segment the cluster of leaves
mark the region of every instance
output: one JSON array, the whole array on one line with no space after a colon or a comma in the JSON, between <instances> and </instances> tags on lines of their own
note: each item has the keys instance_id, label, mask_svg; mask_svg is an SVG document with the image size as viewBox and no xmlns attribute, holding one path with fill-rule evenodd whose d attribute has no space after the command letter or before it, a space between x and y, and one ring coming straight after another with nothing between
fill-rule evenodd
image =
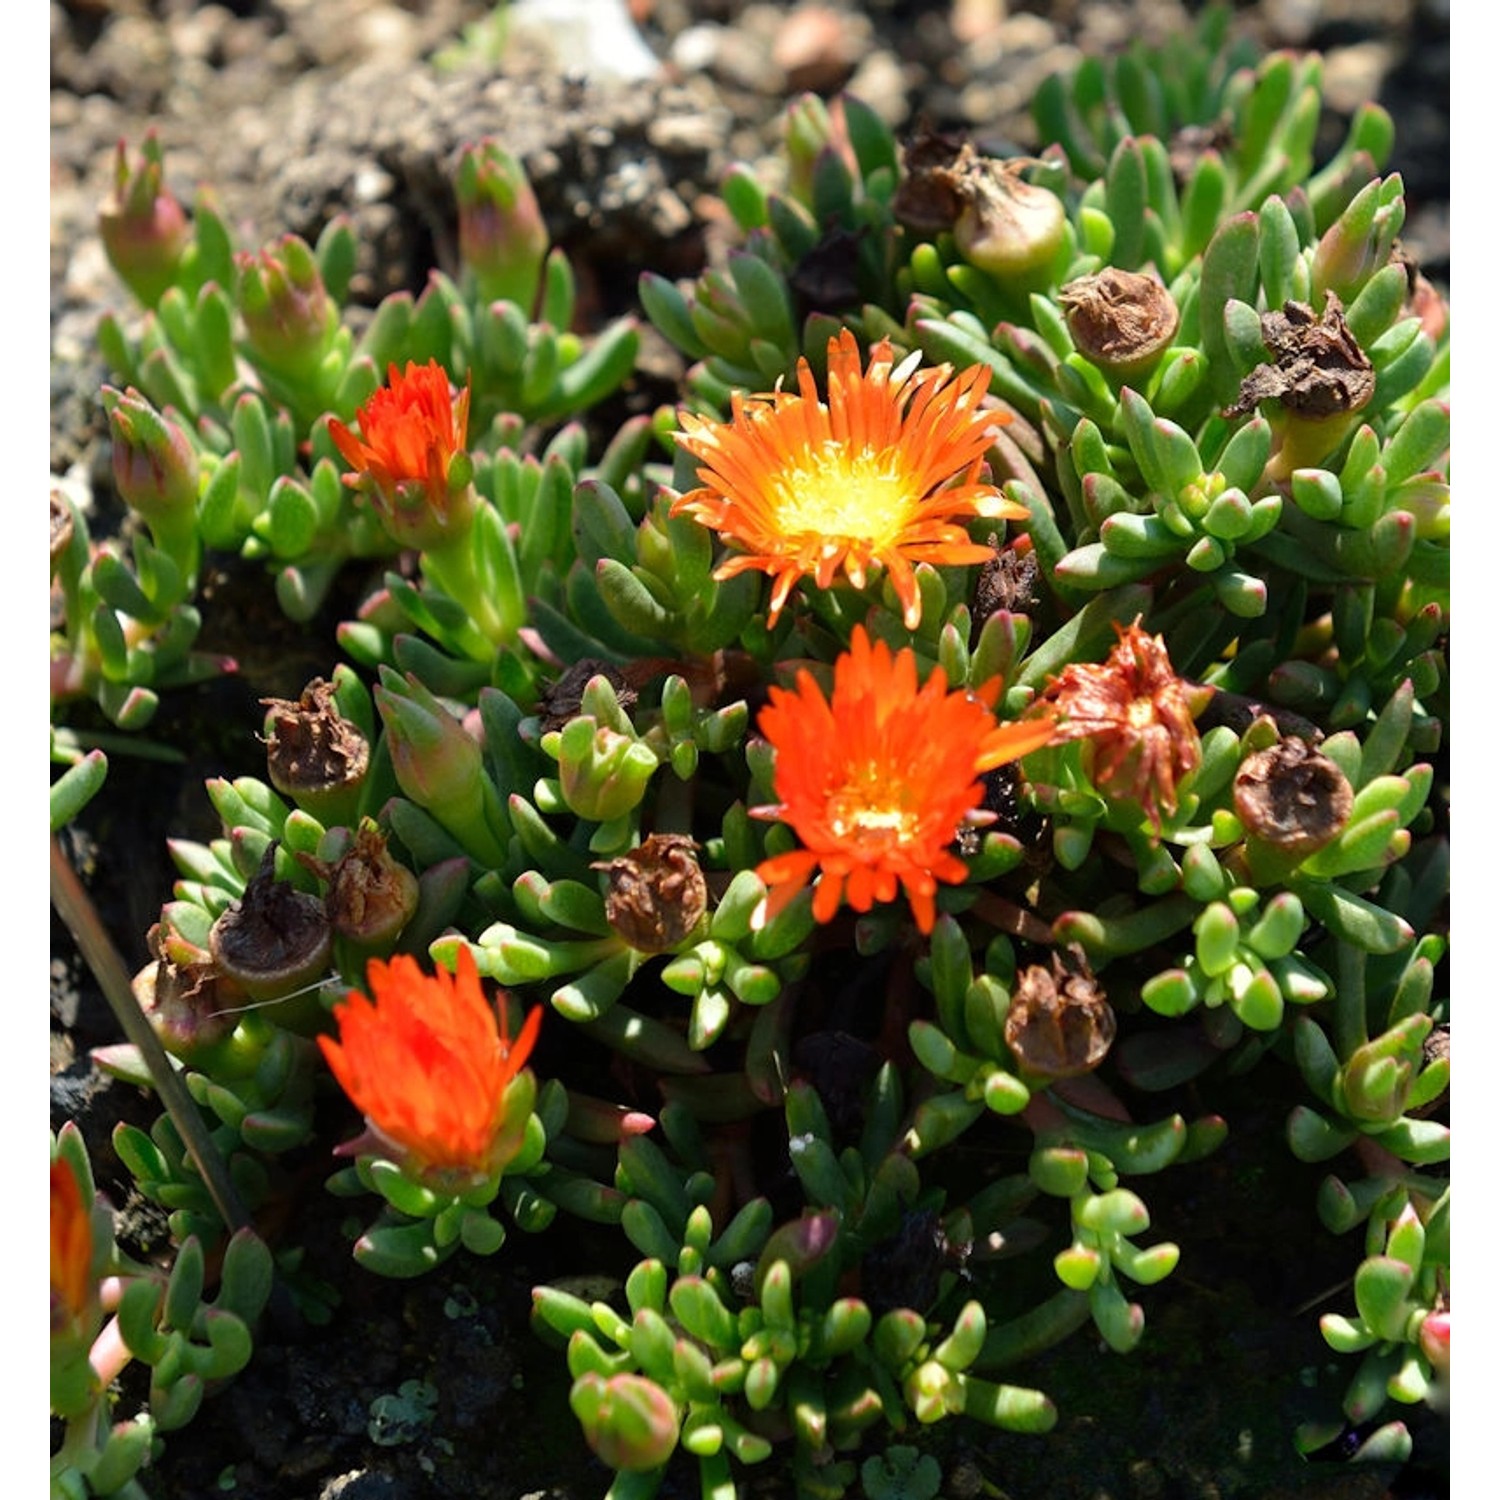
<instances>
[{"instance_id":1,"label":"cluster of leaves","mask_svg":"<svg viewBox=\"0 0 1500 1500\"><path fill-rule=\"evenodd\" d=\"M452 484L473 486L479 511L458 546L430 536L339 633L351 660L299 710L306 735L353 734L369 752L346 788L213 782L222 839L172 845L181 878L158 926L156 974L223 972L217 925L278 887L328 930L313 960L180 1049L193 1093L253 1203L275 1194L274 1153L306 1139L322 1067L310 1041L376 955L473 963L569 1038L538 1058L564 1075L506 1102L517 1150L482 1182L438 1183L367 1140L331 1188L381 1200L355 1255L382 1273L413 1276L461 1249L492 1254L506 1237L492 1203L527 1231L563 1212L619 1229L641 1257L617 1304L538 1287L536 1324L566 1342L574 1411L622 1500L651 1496L680 1448L716 1496L785 1440L800 1495L844 1494L862 1443L955 1413L1038 1432L1056 1416L1044 1394L987 1378L1085 1326L1125 1354L1146 1326L1130 1289L1171 1275L1177 1245L1137 1243L1152 1215L1125 1180L1205 1157L1228 1132L1220 1117L1139 1119L1137 1097L1261 1065L1296 1070L1310 1094L1285 1131L1301 1160L1355 1159L1363 1178L1327 1178L1316 1212L1336 1234L1367 1225L1353 1315L1322 1320L1330 1347L1362 1357L1337 1418L1298 1434L1308 1451L1357 1426L1366 1456L1402 1456L1411 1441L1383 1404L1444 1398L1449 1294L1444 971L1447 838L1432 798L1447 712L1447 311L1394 245L1405 212L1384 112L1365 105L1330 163L1312 171L1321 82L1317 58L1244 59L1212 10L1193 37L1084 66L1038 93L1039 159L988 165L966 142L897 142L857 100L799 100L788 115L784 192L736 167L722 193L744 243L689 286L642 277L645 315L692 360L684 403L718 422L737 396L826 374L834 333L987 373L1002 416L987 461L1003 497L1025 511L1009 577L917 562L918 626L889 577L802 591L778 620L754 571L718 576L710 529L672 504L698 477L668 413L627 423L591 465L582 414L630 372L630 328L576 338L566 261L523 234L500 291L495 264L382 307L358 343L339 319L354 253L346 228L239 263L208 200L157 284L136 285L152 312L139 334L106 324L117 439L192 467L191 517L137 544L134 573L74 532L59 571L73 678L123 727L140 723L190 640L197 547L233 548L271 564L283 608L306 619L345 560L397 551L374 508L354 505L328 422L350 423L387 365L432 360L466 391L475 430ZM1147 635L1170 666L1149 709L1199 720L1170 771L1105 761L1103 734L1130 748L1128 718L1035 751L996 793L997 826L958 840L967 878L936 891L936 920L914 931L900 902L823 922L809 890L769 906L763 869L795 841L774 819L778 765L751 712L790 664L829 664L858 628L1016 717ZM212 1235L212 1208L172 1126L124 1135L121 1155L183 1234ZM1057 1288L1031 1307L970 1295L957 1263L1050 1246ZM349 925L344 873L354 854L409 881L410 897L377 936ZM1166 309L1155 339L1123 356L1079 312L1122 291ZM1256 798L1278 776L1333 813L1320 834L1291 839ZM975 1184L948 1148L968 1131L999 1131L1025 1170ZM256 331L278 295L305 317L295 360ZM54 822L98 783L86 761L54 793ZM850 1080L814 1061L845 1030L858 1032ZM776 1148L751 1157L744 1122L773 1119Z\"/></svg>"}]
</instances>

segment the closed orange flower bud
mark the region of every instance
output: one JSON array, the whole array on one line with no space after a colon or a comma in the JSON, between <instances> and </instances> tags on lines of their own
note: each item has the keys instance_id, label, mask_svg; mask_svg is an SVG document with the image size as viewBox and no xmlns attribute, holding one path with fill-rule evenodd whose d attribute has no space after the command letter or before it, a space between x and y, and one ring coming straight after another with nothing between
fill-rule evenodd
<instances>
[{"instance_id":1,"label":"closed orange flower bud","mask_svg":"<svg viewBox=\"0 0 1500 1500\"><path fill-rule=\"evenodd\" d=\"M514 1041L483 992L473 954L466 948L459 950L457 973L425 974L414 958L400 954L388 962L372 959L367 973L373 1000L356 991L333 1011L340 1038L319 1037L319 1044L333 1074L354 1104L363 1112L373 1133L404 1165L446 1181L477 1182L497 1175L522 1143L508 1127L507 1095L533 1050L543 1011L534 1007Z\"/></svg>"},{"instance_id":2,"label":"closed orange flower bud","mask_svg":"<svg viewBox=\"0 0 1500 1500\"><path fill-rule=\"evenodd\" d=\"M408 361L404 373L391 364L386 385L375 392L357 413L361 437L336 418L329 420L329 433L350 468L343 481L368 499L395 541L402 546L426 549L453 542L466 534L476 505L470 482L472 466L465 450L469 400L468 388L453 396L446 371L433 359L424 367Z\"/></svg>"}]
</instances>

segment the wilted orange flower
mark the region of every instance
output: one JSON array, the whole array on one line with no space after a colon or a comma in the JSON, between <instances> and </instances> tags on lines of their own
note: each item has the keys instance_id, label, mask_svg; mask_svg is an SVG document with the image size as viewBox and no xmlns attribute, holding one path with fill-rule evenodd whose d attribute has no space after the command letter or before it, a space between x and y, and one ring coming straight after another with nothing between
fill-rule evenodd
<instances>
[{"instance_id":1,"label":"wilted orange flower","mask_svg":"<svg viewBox=\"0 0 1500 1500\"><path fill-rule=\"evenodd\" d=\"M899 881L923 933L932 929L937 881L962 882L968 869L949 847L963 824L984 822L982 773L1048 744L1053 728L1045 719L998 725L990 709L1000 689L997 679L978 692L949 691L941 668L918 687L915 655L906 647L894 655L883 641L871 644L862 628L855 628L849 651L836 660L831 702L806 670L798 673L795 691L770 688L770 705L759 715L759 730L776 749L775 784L781 803L752 810L756 816L783 820L794 830L803 847L762 861L756 872L769 888L768 915L782 908L820 871L812 908L818 922L830 921L843 898L859 913L895 897Z\"/></svg>"},{"instance_id":2,"label":"wilted orange flower","mask_svg":"<svg viewBox=\"0 0 1500 1500\"><path fill-rule=\"evenodd\" d=\"M361 438L335 417L329 420L329 434L353 472L344 474L344 482L368 498L395 540L402 545L425 549L462 536L467 530L474 506L466 475L462 484L452 484L454 459L465 454L469 399L467 386L454 398L447 373L434 359L423 367L408 361L404 373L390 364L387 385L375 391L357 412Z\"/></svg>"},{"instance_id":3,"label":"wilted orange flower","mask_svg":"<svg viewBox=\"0 0 1500 1500\"><path fill-rule=\"evenodd\" d=\"M484 1178L503 1166L501 1136L507 1090L528 1059L539 1031L542 1010L534 1007L514 1042L484 995L473 954L466 947L459 951L457 976L442 970L428 976L408 954L369 962L368 977L375 1001L356 991L333 1011L341 1039L318 1038L334 1076L380 1138L403 1151L422 1170Z\"/></svg>"},{"instance_id":4,"label":"wilted orange flower","mask_svg":"<svg viewBox=\"0 0 1500 1500\"><path fill-rule=\"evenodd\" d=\"M85 1203L76 1175L66 1161L60 1157L52 1160L50 1181L51 1281L51 1328L53 1333L63 1332L75 1325L85 1312L93 1291L92 1265L93 1241L89 1207Z\"/></svg>"},{"instance_id":5,"label":"wilted orange flower","mask_svg":"<svg viewBox=\"0 0 1500 1500\"><path fill-rule=\"evenodd\" d=\"M1201 764L1201 746L1183 681L1174 672L1162 637L1145 634L1136 620L1127 629L1115 624L1119 641L1103 663L1073 663L1052 679L1037 701L1036 712L1052 710L1059 715L1056 732L1058 740L1089 738L1092 749L1092 779L1099 790L1140 803L1159 830L1162 811L1175 812L1178 784Z\"/></svg>"},{"instance_id":6,"label":"wilted orange flower","mask_svg":"<svg viewBox=\"0 0 1500 1500\"><path fill-rule=\"evenodd\" d=\"M734 393L730 423L709 422L685 411L677 441L700 461L700 487L677 498L671 513L690 513L740 550L715 570L720 580L754 569L772 576L769 621L774 624L796 581L807 575L826 590L841 567L853 587L861 589L872 566L888 571L908 629L915 629L922 613L913 564L964 565L988 561L993 549L972 542L961 522L971 517L1026 519L1028 511L979 478L993 427L1009 420L1007 413L982 407L990 371L977 365L955 376L948 365L918 370L919 354L894 367L891 345L883 339L871 351L868 371L862 373L855 336L845 329L828 344L828 401L820 402L807 360L798 361L798 394L782 391L747 398Z\"/></svg>"}]
</instances>

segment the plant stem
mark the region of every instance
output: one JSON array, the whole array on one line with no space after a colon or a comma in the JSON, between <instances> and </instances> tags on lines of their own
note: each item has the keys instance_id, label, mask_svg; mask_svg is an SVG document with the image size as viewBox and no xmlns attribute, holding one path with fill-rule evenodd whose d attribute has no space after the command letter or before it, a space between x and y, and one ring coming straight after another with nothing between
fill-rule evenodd
<instances>
[{"instance_id":1,"label":"plant stem","mask_svg":"<svg viewBox=\"0 0 1500 1500\"><path fill-rule=\"evenodd\" d=\"M198 1110L136 1000L122 958L105 931L93 905L54 835L51 839L51 900L69 929L128 1041L138 1049L158 1094L214 1200L216 1208L231 1233L251 1222Z\"/></svg>"}]
</instances>

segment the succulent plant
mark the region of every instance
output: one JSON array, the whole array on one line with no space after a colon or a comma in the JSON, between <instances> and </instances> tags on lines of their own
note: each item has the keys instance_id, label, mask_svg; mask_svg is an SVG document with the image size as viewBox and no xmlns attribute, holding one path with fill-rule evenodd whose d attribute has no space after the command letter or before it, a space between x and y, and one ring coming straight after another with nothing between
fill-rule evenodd
<instances>
[{"instance_id":1,"label":"succulent plant","mask_svg":"<svg viewBox=\"0 0 1500 1500\"><path fill-rule=\"evenodd\" d=\"M1329 1348L1359 1358L1337 1419L1298 1434L1306 1452L1355 1427L1367 1458L1403 1456L1403 1426L1366 1430L1385 1403L1446 1400L1450 1309L1445 939L1449 377L1447 320L1395 243L1405 209L1384 112L1363 106L1329 164L1313 171L1322 67L1316 58L1244 56L1213 9L1190 36L1083 65L1037 91L1038 156L1006 160L926 130L903 148L859 100L800 98L788 110L782 192L736 166L722 190L739 242L691 284L641 278L645 316L692 361L678 410L630 418L600 445L597 408L634 365L632 322L578 336L569 261L549 245L523 174L493 141L466 150L457 169L463 273L386 300L357 342L343 316L353 250L347 225L237 259L209 199L188 220L162 198L153 147L106 211L117 265L151 309L138 335L104 324L119 489L146 526L129 567L74 528L53 556L66 621L53 669L125 728L145 722L158 689L195 675L196 573L204 546L268 561L283 608L306 621L346 559L382 559L383 579L338 633L351 661L267 708L268 777L209 781L222 837L170 845L181 876L152 936L146 1006L235 1185L257 1207L282 1190L277 1156L316 1135L315 1098L340 1087L363 1120L329 1189L380 1203L353 1252L370 1271L404 1278L566 1216L619 1233L636 1261L620 1299L536 1286L533 1323L566 1351L572 1409L618 1500L653 1495L680 1451L714 1495L779 1450L798 1495L934 1494L930 1456L889 1440L954 1414L1038 1434L1058 1417L1045 1393L995 1378L1091 1323L1111 1358L1147 1335L1138 1289L1166 1282L1180 1260L1135 1181L1209 1156L1233 1128L1211 1105L1215 1080L1261 1067L1304 1095L1284 1127L1296 1159L1339 1164L1309 1208L1336 1235L1366 1225L1349 1313L1321 1319ZM208 1380L230 1372L194 1267L229 1227L180 1120L119 1129L116 1148L147 1194L172 1210L177 1269L130 1296L131 1352ZM53 790L54 827L95 789L103 763L85 757ZM1008 1280L985 1269L1001 1253L1038 1255L1041 1278ZM195 1399L165 1381L157 1424L186 1420ZM151 1077L136 1045L101 1059L137 1082ZM87 1401L74 1347L62 1359L68 1406ZM1014 1165L977 1180L979 1154Z\"/></svg>"}]
</instances>

